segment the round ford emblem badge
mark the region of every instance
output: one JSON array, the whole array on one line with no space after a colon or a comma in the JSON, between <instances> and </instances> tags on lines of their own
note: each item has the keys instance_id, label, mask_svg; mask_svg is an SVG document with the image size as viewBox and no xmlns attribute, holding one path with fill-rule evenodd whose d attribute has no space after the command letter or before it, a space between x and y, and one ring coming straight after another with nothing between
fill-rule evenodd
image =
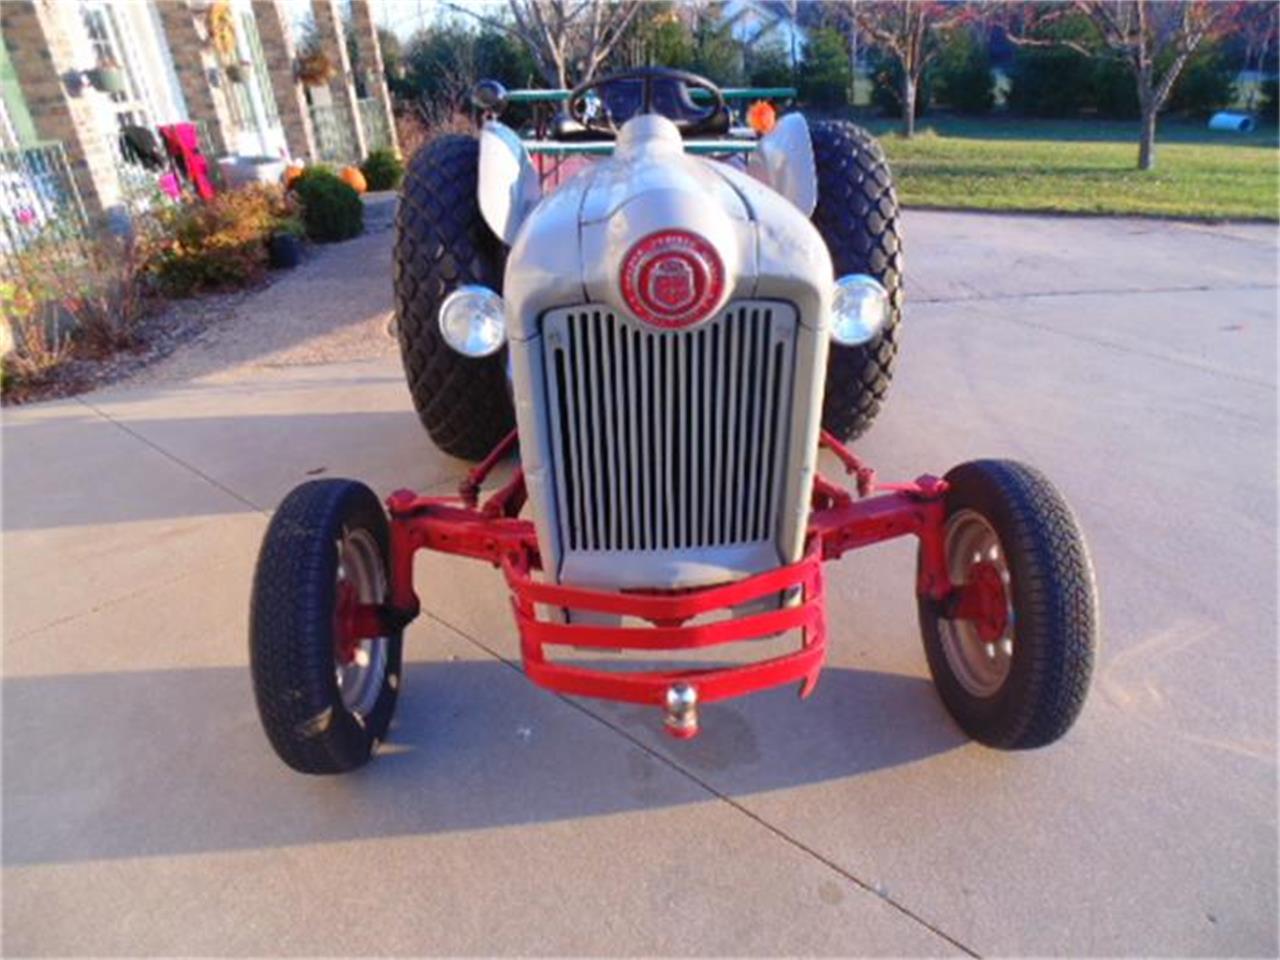
<instances>
[{"instance_id":1,"label":"round ford emblem badge","mask_svg":"<svg viewBox=\"0 0 1280 960\"><path fill-rule=\"evenodd\" d=\"M702 321L718 306L724 287L723 265L715 249L703 238L689 231L667 230L648 235L633 246L624 259L621 278L621 287L624 299L640 320L665 329L679 329Z\"/></svg>"},{"instance_id":2,"label":"round ford emblem badge","mask_svg":"<svg viewBox=\"0 0 1280 960\"><path fill-rule=\"evenodd\" d=\"M664 310L679 311L687 309L695 300L697 293L697 281L694 264L678 254L668 254L654 259L648 272L648 286L645 299L661 306Z\"/></svg>"}]
</instances>

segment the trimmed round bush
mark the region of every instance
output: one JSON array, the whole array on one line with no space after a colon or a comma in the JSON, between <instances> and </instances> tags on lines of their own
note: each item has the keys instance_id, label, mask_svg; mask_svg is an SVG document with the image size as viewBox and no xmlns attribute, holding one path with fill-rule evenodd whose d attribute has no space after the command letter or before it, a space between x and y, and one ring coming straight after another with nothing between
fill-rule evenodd
<instances>
[{"instance_id":1,"label":"trimmed round bush","mask_svg":"<svg viewBox=\"0 0 1280 960\"><path fill-rule=\"evenodd\" d=\"M308 238L320 243L347 240L363 233L363 205L356 191L331 171L318 167L310 168L294 181L293 189L303 206L303 220Z\"/></svg>"},{"instance_id":2,"label":"trimmed round bush","mask_svg":"<svg viewBox=\"0 0 1280 960\"><path fill-rule=\"evenodd\" d=\"M945 44L933 70L937 99L957 112L969 114L988 114L994 106L994 82L991 60L985 35L976 36L972 30L956 30Z\"/></svg>"},{"instance_id":3,"label":"trimmed round bush","mask_svg":"<svg viewBox=\"0 0 1280 960\"><path fill-rule=\"evenodd\" d=\"M1230 108L1235 95L1235 70L1222 42L1202 44L1189 60L1174 86L1168 104L1169 111L1183 114L1205 120L1215 113Z\"/></svg>"},{"instance_id":4,"label":"trimmed round bush","mask_svg":"<svg viewBox=\"0 0 1280 960\"><path fill-rule=\"evenodd\" d=\"M1280 81L1275 78L1270 78L1263 81L1260 86L1260 100L1258 104L1258 111L1264 119L1274 120L1280 105Z\"/></svg>"},{"instance_id":5,"label":"trimmed round bush","mask_svg":"<svg viewBox=\"0 0 1280 960\"><path fill-rule=\"evenodd\" d=\"M874 52L870 61L872 69L871 104L882 116L898 118L903 115L904 108L901 97L903 69L897 59ZM918 119L931 108L934 94L932 74L926 70L916 90L915 115Z\"/></svg>"},{"instance_id":6,"label":"trimmed round bush","mask_svg":"<svg viewBox=\"0 0 1280 960\"><path fill-rule=\"evenodd\" d=\"M390 190L398 188L405 172L404 164L391 149L379 148L372 151L361 166L361 170L364 176L369 190L373 191Z\"/></svg>"},{"instance_id":7,"label":"trimmed round bush","mask_svg":"<svg viewBox=\"0 0 1280 960\"><path fill-rule=\"evenodd\" d=\"M267 267L267 242L272 233L287 226L294 213L292 205L277 185L252 184L220 192L207 202L187 204L164 210L155 221L159 229L147 267L163 293L169 296L186 297L203 290L244 287L260 281Z\"/></svg>"},{"instance_id":8,"label":"trimmed round bush","mask_svg":"<svg viewBox=\"0 0 1280 960\"><path fill-rule=\"evenodd\" d=\"M1076 50L1064 47L1028 47L1017 49L1014 66L1013 80L1008 99L1011 108L1022 115L1040 117L1073 117L1092 102L1095 64L1092 60ZM1114 109L1123 109L1118 102Z\"/></svg>"},{"instance_id":9,"label":"trimmed round bush","mask_svg":"<svg viewBox=\"0 0 1280 960\"><path fill-rule=\"evenodd\" d=\"M1140 115L1140 107L1136 87L1136 80L1134 72L1128 61L1114 57L1105 57L1096 62L1094 77L1095 104L1100 116L1121 119L1137 119Z\"/></svg>"}]
</instances>

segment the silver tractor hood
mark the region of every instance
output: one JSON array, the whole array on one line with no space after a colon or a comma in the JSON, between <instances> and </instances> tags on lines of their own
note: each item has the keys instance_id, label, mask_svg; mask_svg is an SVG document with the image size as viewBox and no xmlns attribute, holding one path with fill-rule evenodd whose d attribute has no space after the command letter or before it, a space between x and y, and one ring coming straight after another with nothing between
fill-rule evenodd
<instances>
[{"instance_id":1,"label":"silver tractor hood","mask_svg":"<svg viewBox=\"0 0 1280 960\"><path fill-rule=\"evenodd\" d=\"M584 168L542 201L514 234L504 282L510 338L523 339L536 335L539 311L550 306L601 301L627 313L618 285L621 262L631 245L651 231L683 228L706 238L720 252L727 278L724 301L753 297L763 288L808 285L819 309L803 310L804 325L826 328L832 275L828 250L806 214L775 191L744 172L723 163L686 154L677 127L665 117L644 114L628 121L621 129L614 153Z\"/></svg>"},{"instance_id":2,"label":"silver tractor hood","mask_svg":"<svg viewBox=\"0 0 1280 960\"><path fill-rule=\"evenodd\" d=\"M804 213L773 189L724 163L685 154L678 129L665 118L645 114L624 124L613 155L589 165L536 205L514 233L504 284L512 374L522 458L545 571L560 581L614 588L648 588L721 582L797 560L802 550L817 447L833 273L826 247ZM708 317L678 329L658 329L630 308L622 290L623 263L642 239L664 231L687 231L711 246L723 267L723 283Z\"/></svg>"}]
</instances>

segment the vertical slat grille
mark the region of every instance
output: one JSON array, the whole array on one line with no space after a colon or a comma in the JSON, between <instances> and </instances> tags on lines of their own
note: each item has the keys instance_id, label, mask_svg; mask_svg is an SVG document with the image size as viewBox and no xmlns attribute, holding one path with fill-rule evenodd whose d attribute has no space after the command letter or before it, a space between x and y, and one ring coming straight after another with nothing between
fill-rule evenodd
<instances>
[{"instance_id":1,"label":"vertical slat grille","mask_svg":"<svg viewBox=\"0 0 1280 960\"><path fill-rule=\"evenodd\" d=\"M790 410L795 311L789 305L767 302L732 303L718 318L691 331L659 331L630 325L604 307L589 306L553 311L544 318L551 429L561 537L566 551L674 551L770 541L775 536Z\"/></svg>"}]
</instances>

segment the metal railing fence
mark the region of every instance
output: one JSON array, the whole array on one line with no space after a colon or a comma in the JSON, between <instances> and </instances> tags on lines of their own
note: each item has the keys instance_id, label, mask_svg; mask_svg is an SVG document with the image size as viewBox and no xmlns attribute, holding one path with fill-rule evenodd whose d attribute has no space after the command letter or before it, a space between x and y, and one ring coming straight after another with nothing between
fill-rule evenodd
<instances>
[{"instance_id":1,"label":"metal railing fence","mask_svg":"<svg viewBox=\"0 0 1280 960\"><path fill-rule=\"evenodd\" d=\"M386 113L381 103L376 98L365 98L357 100L359 114L367 149L371 151L391 147L391 138Z\"/></svg>"},{"instance_id":2,"label":"metal railing fence","mask_svg":"<svg viewBox=\"0 0 1280 960\"><path fill-rule=\"evenodd\" d=\"M0 276L13 279L19 269L19 253L37 242L73 253L79 249L89 225L89 220L63 145L57 142L43 142L32 146L0 151Z\"/></svg>"},{"instance_id":3,"label":"metal railing fence","mask_svg":"<svg viewBox=\"0 0 1280 960\"><path fill-rule=\"evenodd\" d=\"M117 135L114 147L113 159L121 191L122 202L129 214L136 215L177 199L163 191L161 184L162 178L170 174L177 178L177 185L185 192L189 192L177 163L165 151L158 126L145 126L156 148L155 155L148 155L137 147L123 131ZM194 121L199 149L208 163L208 176L216 182L220 174L205 121Z\"/></svg>"},{"instance_id":4,"label":"metal railing fence","mask_svg":"<svg viewBox=\"0 0 1280 960\"><path fill-rule=\"evenodd\" d=\"M17 268L15 261L19 253L38 242L44 247L73 247L82 242L93 226L78 188L66 150L60 142L50 141L17 148L0 150L0 275L12 276ZM174 161L166 154L157 127L148 127L157 149L153 155L146 156L120 134L111 146L111 157L120 188L122 207L132 217L176 200L162 190L161 179L173 173L180 188L185 188ZM197 140L209 164L209 176L218 178L206 125L197 121Z\"/></svg>"},{"instance_id":5,"label":"metal railing fence","mask_svg":"<svg viewBox=\"0 0 1280 960\"><path fill-rule=\"evenodd\" d=\"M351 133L350 125L335 106L311 104L310 109L318 156L321 162L337 166L360 161Z\"/></svg>"}]
</instances>

